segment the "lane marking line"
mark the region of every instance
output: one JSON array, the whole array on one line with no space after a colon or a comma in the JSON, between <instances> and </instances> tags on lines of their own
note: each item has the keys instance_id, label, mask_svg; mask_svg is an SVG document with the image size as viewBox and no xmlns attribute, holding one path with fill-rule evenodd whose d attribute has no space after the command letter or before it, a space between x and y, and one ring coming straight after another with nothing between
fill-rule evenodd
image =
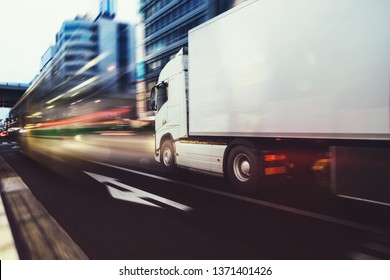
<instances>
[{"instance_id":1,"label":"lane marking line","mask_svg":"<svg viewBox=\"0 0 390 280\"><path fill-rule=\"evenodd\" d=\"M366 199L355 197L345 195L337 194L337 196L349 199L360 201L371 203L377 204L380 205L389 207L390 205L390 203L381 202L372 200Z\"/></svg>"},{"instance_id":2,"label":"lane marking line","mask_svg":"<svg viewBox=\"0 0 390 280\"><path fill-rule=\"evenodd\" d=\"M352 251L346 256L353 260L377 260L379 259L371 255L366 254L361 252L356 251Z\"/></svg>"},{"instance_id":3,"label":"lane marking line","mask_svg":"<svg viewBox=\"0 0 390 280\"><path fill-rule=\"evenodd\" d=\"M308 211L295 208L274 203L252 198L217 190L215 190L193 184L183 182L156 175L150 174L143 172L118 166L100 162L96 161L89 161L94 163L125 171L144 176L168 182L178 184L184 185L191 188L227 197L243 201L254 204L271 208L295 214L328 222L352 228L372 233L388 235L390 233L388 231L371 226L349 221L342 219L329 216Z\"/></svg>"},{"instance_id":4,"label":"lane marking line","mask_svg":"<svg viewBox=\"0 0 390 280\"><path fill-rule=\"evenodd\" d=\"M361 244L362 248L363 247L371 250L374 251L386 254L386 255L390 255L390 247L383 244L378 243L376 242L368 241Z\"/></svg>"}]
</instances>

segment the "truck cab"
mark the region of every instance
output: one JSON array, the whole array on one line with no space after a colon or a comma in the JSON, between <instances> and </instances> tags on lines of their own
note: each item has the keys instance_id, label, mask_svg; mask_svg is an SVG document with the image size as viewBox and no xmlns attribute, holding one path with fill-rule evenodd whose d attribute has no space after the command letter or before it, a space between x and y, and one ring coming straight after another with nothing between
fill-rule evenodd
<instances>
[{"instance_id":1,"label":"truck cab","mask_svg":"<svg viewBox=\"0 0 390 280\"><path fill-rule=\"evenodd\" d=\"M159 162L165 160L165 165L170 166L173 160L173 155L169 155L167 149L164 156L161 152L161 145L168 141L173 146L179 139L188 137L188 115L187 111L188 87L188 61L187 52L184 47L177 54L163 69L160 74L159 79L155 87L152 88L150 96L151 107L155 112L155 159Z\"/></svg>"}]
</instances>

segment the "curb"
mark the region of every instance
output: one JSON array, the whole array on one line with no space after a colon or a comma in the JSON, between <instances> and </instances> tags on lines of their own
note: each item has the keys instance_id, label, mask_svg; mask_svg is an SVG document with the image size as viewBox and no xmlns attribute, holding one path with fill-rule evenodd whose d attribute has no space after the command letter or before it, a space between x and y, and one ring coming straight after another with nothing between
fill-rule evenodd
<instances>
[{"instance_id":1,"label":"curb","mask_svg":"<svg viewBox=\"0 0 390 280\"><path fill-rule=\"evenodd\" d=\"M17 252L15 244L12 233L3 204L2 198L0 196L0 237L1 235L0 244L0 260L18 260L19 258L18 252Z\"/></svg>"},{"instance_id":2,"label":"curb","mask_svg":"<svg viewBox=\"0 0 390 280\"><path fill-rule=\"evenodd\" d=\"M0 259L27 259L36 260L43 259L50 260L54 259L63 260L84 260L89 258L85 254L79 247L33 195L26 184L6 162L2 156L0 156L0 189L2 201L0 208L0 229L3 229L3 221L5 233L10 239L3 238L3 232L0 231L1 238L0 243ZM3 212L1 207L2 205L5 210Z\"/></svg>"}]
</instances>

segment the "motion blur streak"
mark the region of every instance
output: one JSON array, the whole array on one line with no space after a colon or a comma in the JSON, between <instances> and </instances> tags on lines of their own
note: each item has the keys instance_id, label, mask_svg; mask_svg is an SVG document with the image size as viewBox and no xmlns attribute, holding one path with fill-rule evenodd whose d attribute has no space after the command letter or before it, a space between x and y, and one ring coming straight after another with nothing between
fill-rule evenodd
<instances>
[{"instance_id":1,"label":"motion blur streak","mask_svg":"<svg viewBox=\"0 0 390 280\"><path fill-rule=\"evenodd\" d=\"M78 123L82 123L86 121L97 120L107 116L118 115L123 114L129 112L129 109L122 109L118 108L118 109L109 110L86 115L63 120L59 121L40 123L37 124L38 127L44 127L59 126Z\"/></svg>"}]
</instances>

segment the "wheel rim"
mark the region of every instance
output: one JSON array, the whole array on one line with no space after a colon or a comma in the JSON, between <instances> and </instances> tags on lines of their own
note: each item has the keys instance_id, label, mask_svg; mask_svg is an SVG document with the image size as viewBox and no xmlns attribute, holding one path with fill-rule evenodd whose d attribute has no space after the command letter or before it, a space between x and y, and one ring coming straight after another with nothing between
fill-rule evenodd
<instances>
[{"instance_id":1,"label":"wheel rim","mask_svg":"<svg viewBox=\"0 0 390 280\"><path fill-rule=\"evenodd\" d=\"M172 162L172 151L168 148L170 147L166 147L163 152L163 161L165 166L170 166Z\"/></svg>"},{"instance_id":2,"label":"wheel rim","mask_svg":"<svg viewBox=\"0 0 390 280\"><path fill-rule=\"evenodd\" d=\"M233 164L233 170L237 179L242 182L245 182L249 180L251 175L251 166L249 158L244 154L238 154L235 158Z\"/></svg>"}]
</instances>

